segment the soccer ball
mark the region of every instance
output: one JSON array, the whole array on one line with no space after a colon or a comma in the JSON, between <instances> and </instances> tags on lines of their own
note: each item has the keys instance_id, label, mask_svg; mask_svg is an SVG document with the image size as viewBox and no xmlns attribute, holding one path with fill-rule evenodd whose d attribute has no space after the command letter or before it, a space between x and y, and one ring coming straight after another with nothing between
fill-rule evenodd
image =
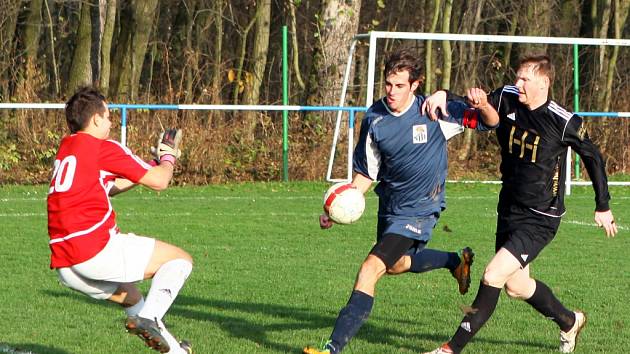
<instances>
[{"instance_id":1,"label":"soccer ball","mask_svg":"<svg viewBox=\"0 0 630 354\"><path fill-rule=\"evenodd\" d=\"M339 224L350 224L356 222L362 215L365 208L365 201L363 193L351 184L347 182L342 182L332 185L327 191L324 196L324 210L329 217L335 222Z\"/></svg>"}]
</instances>

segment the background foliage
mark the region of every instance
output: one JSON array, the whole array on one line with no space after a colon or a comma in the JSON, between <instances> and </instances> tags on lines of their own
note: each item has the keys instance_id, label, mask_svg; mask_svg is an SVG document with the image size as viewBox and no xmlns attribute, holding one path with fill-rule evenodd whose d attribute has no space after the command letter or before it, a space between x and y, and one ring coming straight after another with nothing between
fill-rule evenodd
<instances>
[{"instance_id":1,"label":"background foliage","mask_svg":"<svg viewBox=\"0 0 630 354\"><path fill-rule=\"evenodd\" d=\"M351 36L373 30L576 37L628 38L627 15L630 1L530 0L518 1L476 0L422 0L412 1L310 0L128 0L0 0L0 102L62 102L80 85L96 85L115 103L279 104L281 100L281 25L289 26L290 104L336 105ZM184 127L186 148L178 182L203 183L236 180L277 180L281 178L281 114L262 112L132 112L130 119L130 145L143 156L163 125ZM460 92L473 85L491 89L513 81L513 65L525 51L544 50L552 54L558 70L552 97L573 110L573 81L572 47L511 44L383 40L377 44L381 71L384 54L402 45L414 48L426 64L422 91L429 92L441 87ZM47 180L57 142L67 132L61 112L30 110L0 110L0 182L38 183ZM628 47L580 47L581 111L630 111L624 92L630 89L630 56ZM294 179L322 179L328 157L333 114L292 114L290 121L290 176ZM451 177L497 178L496 149L493 135L465 134L451 144ZM600 145L610 174L630 174L630 119L588 119L591 137ZM365 42L357 48L353 77L347 100L349 105L364 105L367 49ZM375 97L380 97L383 77L378 73ZM343 165L344 153L337 164Z\"/></svg>"}]
</instances>

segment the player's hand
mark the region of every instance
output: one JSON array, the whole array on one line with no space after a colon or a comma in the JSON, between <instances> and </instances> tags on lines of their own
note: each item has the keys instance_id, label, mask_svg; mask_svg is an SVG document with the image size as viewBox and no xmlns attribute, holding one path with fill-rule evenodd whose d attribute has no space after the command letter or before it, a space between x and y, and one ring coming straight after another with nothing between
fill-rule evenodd
<instances>
[{"instance_id":1,"label":"player's hand","mask_svg":"<svg viewBox=\"0 0 630 354\"><path fill-rule=\"evenodd\" d=\"M332 227L334 223L327 214L323 213L325 214L321 214L319 218L320 228L323 229L328 229Z\"/></svg>"},{"instance_id":2,"label":"player's hand","mask_svg":"<svg viewBox=\"0 0 630 354\"><path fill-rule=\"evenodd\" d=\"M438 111L439 109L444 117L448 117L449 115L446 108L447 104L446 105L447 94L445 90L440 90L427 97L421 106L421 110L423 114L427 114L430 119L434 121L439 120Z\"/></svg>"},{"instance_id":3,"label":"player's hand","mask_svg":"<svg viewBox=\"0 0 630 354\"><path fill-rule=\"evenodd\" d=\"M182 130L178 129L167 129L166 131L161 133L158 142L158 144L155 150L155 154L160 162L168 161L174 164L177 158L181 157L181 151L179 148L182 138Z\"/></svg>"},{"instance_id":4,"label":"player's hand","mask_svg":"<svg viewBox=\"0 0 630 354\"><path fill-rule=\"evenodd\" d=\"M618 230L612 213L609 209L608 211L600 212L596 211L594 219L596 223L599 227L604 228L607 237L613 237L617 234Z\"/></svg>"},{"instance_id":5,"label":"player's hand","mask_svg":"<svg viewBox=\"0 0 630 354\"><path fill-rule=\"evenodd\" d=\"M467 91L467 98L469 103L472 108L479 109L484 109L488 104L487 94L483 90L479 88L469 88Z\"/></svg>"}]
</instances>

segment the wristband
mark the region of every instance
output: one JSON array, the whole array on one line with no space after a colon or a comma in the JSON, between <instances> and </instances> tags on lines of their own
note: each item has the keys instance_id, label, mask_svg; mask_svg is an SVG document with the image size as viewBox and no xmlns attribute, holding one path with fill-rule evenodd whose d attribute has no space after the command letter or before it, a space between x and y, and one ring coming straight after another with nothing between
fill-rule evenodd
<instances>
[{"instance_id":1,"label":"wristband","mask_svg":"<svg viewBox=\"0 0 630 354\"><path fill-rule=\"evenodd\" d=\"M175 156L168 154L164 154L166 155L161 156L160 161L160 163L165 162L169 162L174 165L176 160Z\"/></svg>"}]
</instances>

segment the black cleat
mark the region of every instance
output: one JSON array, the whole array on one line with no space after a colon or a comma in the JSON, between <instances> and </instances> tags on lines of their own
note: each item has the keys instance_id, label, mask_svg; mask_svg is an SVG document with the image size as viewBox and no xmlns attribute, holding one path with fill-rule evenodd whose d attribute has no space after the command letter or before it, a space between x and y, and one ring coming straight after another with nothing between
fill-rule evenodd
<instances>
[{"instance_id":1,"label":"black cleat","mask_svg":"<svg viewBox=\"0 0 630 354\"><path fill-rule=\"evenodd\" d=\"M136 335L144 341L147 346L161 353L166 353L170 351L170 347L166 340L162 335L157 320L152 320L137 316L129 316L126 321L125 326L129 333Z\"/></svg>"}]
</instances>

